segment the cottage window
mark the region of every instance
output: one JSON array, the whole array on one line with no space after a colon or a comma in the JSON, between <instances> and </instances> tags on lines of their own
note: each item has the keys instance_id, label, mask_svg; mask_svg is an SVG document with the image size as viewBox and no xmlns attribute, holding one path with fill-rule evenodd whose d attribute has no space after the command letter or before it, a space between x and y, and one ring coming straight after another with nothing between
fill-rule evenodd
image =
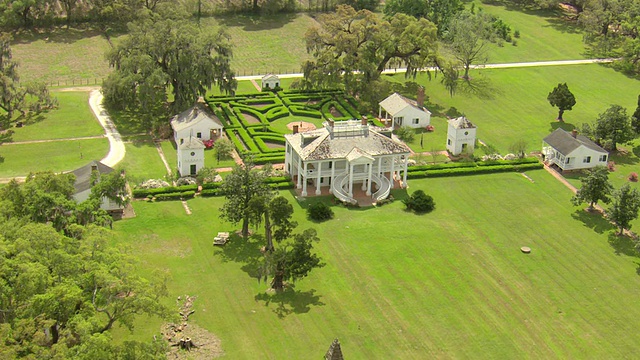
<instances>
[{"instance_id":1,"label":"cottage window","mask_svg":"<svg viewBox=\"0 0 640 360\"><path fill-rule=\"evenodd\" d=\"M200 132L197 133L197 138L202 138L202 133Z\"/></svg>"},{"instance_id":2,"label":"cottage window","mask_svg":"<svg viewBox=\"0 0 640 360\"><path fill-rule=\"evenodd\" d=\"M412 120L412 124L416 125L419 124L420 119L419 118L415 118Z\"/></svg>"},{"instance_id":3,"label":"cottage window","mask_svg":"<svg viewBox=\"0 0 640 360\"><path fill-rule=\"evenodd\" d=\"M565 161L565 164L570 164L572 159L573 158L567 157Z\"/></svg>"},{"instance_id":4,"label":"cottage window","mask_svg":"<svg viewBox=\"0 0 640 360\"><path fill-rule=\"evenodd\" d=\"M451 139L448 139L447 142L448 145L451 145Z\"/></svg>"},{"instance_id":5,"label":"cottage window","mask_svg":"<svg viewBox=\"0 0 640 360\"><path fill-rule=\"evenodd\" d=\"M590 163L591 161L591 156L587 156L583 158L583 163Z\"/></svg>"},{"instance_id":6,"label":"cottage window","mask_svg":"<svg viewBox=\"0 0 640 360\"><path fill-rule=\"evenodd\" d=\"M395 120L398 125L402 125L403 119L403 117L396 117Z\"/></svg>"},{"instance_id":7,"label":"cottage window","mask_svg":"<svg viewBox=\"0 0 640 360\"><path fill-rule=\"evenodd\" d=\"M607 155L600 155L599 160L599 162L606 162L607 160Z\"/></svg>"}]
</instances>

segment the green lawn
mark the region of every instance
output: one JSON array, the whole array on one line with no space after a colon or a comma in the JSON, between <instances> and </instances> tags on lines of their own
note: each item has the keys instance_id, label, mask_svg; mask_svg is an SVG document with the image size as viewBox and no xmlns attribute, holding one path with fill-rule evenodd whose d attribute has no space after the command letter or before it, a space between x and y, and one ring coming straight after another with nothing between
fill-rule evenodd
<instances>
[{"instance_id":1,"label":"green lawn","mask_svg":"<svg viewBox=\"0 0 640 360\"><path fill-rule=\"evenodd\" d=\"M145 136L137 138L132 141L125 144L126 154L124 160L117 166L123 168L127 171L127 175L132 179L134 183L138 183L148 179L164 179L167 172L165 167L159 155L154 143L150 138Z\"/></svg>"},{"instance_id":2,"label":"green lawn","mask_svg":"<svg viewBox=\"0 0 640 360\"><path fill-rule=\"evenodd\" d=\"M20 141L67 138L81 137L102 135L105 132L92 112L88 104L89 92L52 92L52 96L57 97L59 104L59 108L42 113L27 121L25 126L18 128L12 128L15 132L12 137L14 141Z\"/></svg>"},{"instance_id":3,"label":"green lawn","mask_svg":"<svg viewBox=\"0 0 640 360\"><path fill-rule=\"evenodd\" d=\"M0 163L0 177L26 176L29 172L47 171L49 170L57 172L73 170L85 165L93 160L100 160L108 153L109 145L107 138L102 139L95 139L44 143L9 145L4 145L0 146L0 154L5 158L4 162Z\"/></svg>"},{"instance_id":4,"label":"green lawn","mask_svg":"<svg viewBox=\"0 0 640 360\"><path fill-rule=\"evenodd\" d=\"M197 295L192 320L222 338L222 347L229 358L252 359L272 355L277 358L310 358L322 356L333 339L339 337L345 354L354 359L447 357L452 358L569 358L618 358L633 353L640 338L635 330L639 325L640 309L635 296L640 285L637 258L631 255L629 241L611 236L612 228L598 217L585 213L569 204L570 192L543 170L528 172L534 183L515 173L410 181L411 192L421 188L434 197L437 207L432 214L418 215L404 212L400 200L383 207L358 211L334 206L335 219L325 224L309 224L302 208L287 191L283 194L294 203L299 229L314 226L322 240L316 246L327 267L315 271L292 290L271 300L264 293L266 285L251 277L261 241L257 238L245 244L237 238L221 250L210 245L216 231L232 231L239 227L219 222L218 213L222 198L189 200L193 215L186 215L178 202L158 203L134 202L137 218L116 222L118 241L132 246L143 258L145 272L157 267L168 270L171 277L169 305L180 295ZM133 337L147 339L159 330L159 320L141 320ZM522 245L532 247L532 255L523 255L519 249ZM404 191L394 193L402 199Z\"/></svg>"},{"instance_id":5,"label":"green lawn","mask_svg":"<svg viewBox=\"0 0 640 360\"><path fill-rule=\"evenodd\" d=\"M567 130L586 122L592 122L613 103L626 107L630 113L635 109L640 81L629 78L605 66L591 65L561 66L532 68L491 69L471 71L473 91L462 89L452 98L436 77L429 82L427 75L419 75L416 81L425 86L432 112L445 112L451 105L467 116L469 120L478 126L477 137L486 143L496 146L503 154L507 152L510 145L521 139L527 142L529 151L540 150L542 139L560 125ZM566 82L576 98L577 103L572 110L565 113L565 123L561 124L555 120L557 116L557 109L550 106L546 99L548 94L559 82ZM436 132L447 132L445 123L435 119ZM386 77L394 81L405 81L403 74Z\"/></svg>"}]
</instances>

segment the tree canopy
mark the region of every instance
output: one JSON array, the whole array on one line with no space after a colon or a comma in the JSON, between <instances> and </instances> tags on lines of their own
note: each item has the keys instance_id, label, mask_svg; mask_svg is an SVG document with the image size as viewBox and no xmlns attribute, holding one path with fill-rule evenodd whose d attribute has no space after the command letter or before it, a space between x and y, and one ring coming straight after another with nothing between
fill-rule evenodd
<instances>
[{"instance_id":1,"label":"tree canopy","mask_svg":"<svg viewBox=\"0 0 640 360\"><path fill-rule=\"evenodd\" d=\"M603 166L596 166L596 167L588 171L586 176L581 178L581 187L572 199L575 206L585 202L589 203L589 209L592 210L599 200L605 203L611 202L609 197L613 191L613 187L608 179L609 171L607 167Z\"/></svg>"},{"instance_id":2,"label":"tree canopy","mask_svg":"<svg viewBox=\"0 0 640 360\"><path fill-rule=\"evenodd\" d=\"M164 106L168 100L167 89L171 90L173 101L170 108L170 114L178 113L189 107L215 83L221 91L232 92L236 89L235 75L230 66L232 47L229 35L222 28L216 31L205 30L187 19L184 13L165 11L161 14L153 13L129 25L129 35L107 54L110 65L115 69L104 82L103 89L106 105L113 109L144 109L149 121L166 114Z\"/></svg>"},{"instance_id":3,"label":"tree canopy","mask_svg":"<svg viewBox=\"0 0 640 360\"><path fill-rule=\"evenodd\" d=\"M622 235L624 229L631 229L631 221L637 218L640 207L640 193L636 188L632 189L629 184L625 184L621 188L614 192L611 206L606 212L608 217L619 229L619 235Z\"/></svg>"},{"instance_id":4,"label":"tree canopy","mask_svg":"<svg viewBox=\"0 0 640 360\"><path fill-rule=\"evenodd\" d=\"M575 96L571 92L568 87L566 83L559 83L548 95L547 99L551 106L556 107L559 109L557 120L563 121L563 115L565 111L570 110L576 103Z\"/></svg>"},{"instance_id":5,"label":"tree canopy","mask_svg":"<svg viewBox=\"0 0 640 360\"><path fill-rule=\"evenodd\" d=\"M631 118L631 123L633 128L636 133L636 134L640 135L640 95L638 95L637 107L634 112Z\"/></svg>"},{"instance_id":6,"label":"tree canopy","mask_svg":"<svg viewBox=\"0 0 640 360\"><path fill-rule=\"evenodd\" d=\"M352 93L363 87L370 86L386 68L394 66L407 68L406 76L415 76L419 70L436 63L437 59L437 35L435 25L426 19L419 19L400 13L394 15L387 20L382 20L375 14L366 10L357 11L348 6L338 6L335 13L319 15L318 25L310 29L305 36L307 50L314 58L304 63L303 67L305 79L309 87L321 88L343 86Z\"/></svg>"},{"instance_id":7,"label":"tree canopy","mask_svg":"<svg viewBox=\"0 0 640 360\"><path fill-rule=\"evenodd\" d=\"M390 0L385 2L384 13L386 16L390 17L398 13L401 13L419 18L424 18L430 21L436 25L438 30L438 34L442 35L452 18L464 8L459 0Z\"/></svg>"},{"instance_id":8,"label":"tree canopy","mask_svg":"<svg viewBox=\"0 0 640 360\"><path fill-rule=\"evenodd\" d=\"M626 114L626 109L619 105L613 104L604 112L598 115L594 128L594 136L597 140L605 142L605 146L613 150L617 150L617 145L626 143L634 139L636 135L631 125L630 117Z\"/></svg>"}]
</instances>

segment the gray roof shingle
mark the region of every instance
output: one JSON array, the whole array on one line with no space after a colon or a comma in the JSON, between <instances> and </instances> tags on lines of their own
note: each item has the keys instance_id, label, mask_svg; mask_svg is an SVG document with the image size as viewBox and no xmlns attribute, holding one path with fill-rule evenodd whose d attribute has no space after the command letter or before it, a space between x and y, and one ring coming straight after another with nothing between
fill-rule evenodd
<instances>
[{"instance_id":1,"label":"gray roof shingle","mask_svg":"<svg viewBox=\"0 0 640 360\"><path fill-rule=\"evenodd\" d=\"M584 146L590 149L598 152L607 154L608 152L588 138L582 135L578 135L574 138L572 134L560 128L558 128L542 140L555 149L563 155L567 155L581 146Z\"/></svg>"},{"instance_id":2,"label":"gray roof shingle","mask_svg":"<svg viewBox=\"0 0 640 360\"><path fill-rule=\"evenodd\" d=\"M74 186L77 194L91 188L91 177L94 167L99 174L106 174L110 173L114 171L114 169L100 162L100 161L95 160L82 167L72 171L76 178Z\"/></svg>"}]
</instances>

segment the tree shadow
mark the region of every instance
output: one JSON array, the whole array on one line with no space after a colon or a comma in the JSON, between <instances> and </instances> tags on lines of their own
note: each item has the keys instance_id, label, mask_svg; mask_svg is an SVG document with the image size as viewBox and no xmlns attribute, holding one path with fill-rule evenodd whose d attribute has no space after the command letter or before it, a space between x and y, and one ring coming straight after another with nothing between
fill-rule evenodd
<instances>
[{"instance_id":1,"label":"tree shadow","mask_svg":"<svg viewBox=\"0 0 640 360\"><path fill-rule=\"evenodd\" d=\"M628 236L624 235L617 235L617 228L616 231L611 232L608 237L608 241L611 247L613 247L616 255L621 255L621 254L632 257L638 257L639 255L638 251L636 248L636 244L634 240Z\"/></svg>"},{"instance_id":2,"label":"tree shadow","mask_svg":"<svg viewBox=\"0 0 640 360\"><path fill-rule=\"evenodd\" d=\"M577 210L571 215L574 219L582 222L584 226L593 230L598 234L602 234L607 231L615 229L616 228L597 211L587 211L581 208L582 209Z\"/></svg>"},{"instance_id":3,"label":"tree shadow","mask_svg":"<svg viewBox=\"0 0 640 360\"><path fill-rule=\"evenodd\" d=\"M574 124L562 121L558 121L556 120L549 123L550 125L550 130L548 131L554 131L559 128L560 128L566 131L571 131L576 128Z\"/></svg>"},{"instance_id":4,"label":"tree shadow","mask_svg":"<svg viewBox=\"0 0 640 360\"><path fill-rule=\"evenodd\" d=\"M482 0L482 3L497 6L503 6L506 10L520 12L525 14L543 18L550 24L543 27L551 27L558 31L565 33L579 34L582 33L576 16L559 8L547 9L543 9L529 5L531 2L512 0ZM514 26L517 24L509 24Z\"/></svg>"},{"instance_id":5,"label":"tree shadow","mask_svg":"<svg viewBox=\"0 0 640 360\"><path fill-rule=\"evenodd\" d=\"M228 27L241 27L245 31L260 31L278 29L295 20L298 15L294 13L289 13L285 14L278 14L273 16L265 15L244 15L222 16L216 18L220 23Z\"/></svg>"},{"instance_id":6,"label":"tree shadow","mask_svg":"<svg viewBox=\"0 0 640 360\"><path fill-rule=\"evenodd\" d=\"M259 265L263 256L260 250L265 243L264 236L256 234L250 237L245 241L240 234L231 234L228 242L219 250L214 250L214 255L220 255L223 262L231 262L244 263L240 268L252 278L260 279L259 270Z\"/></svg>"},{"instance_id":7,"label":"tree shadow","mask_svg":"<svg viewBox=\"0 0 640 360\"><path fill-rule=\"evenodd\" d=\"M637 146L632 149L633 156L627 153L626 154L619 151L617 152L612 152L609 158L609 160L613 161L617 164L624 165L634 165L640 162L640 146Z\"/></svg>"},{"instance_id":8,"label":"tree shadow","mask_svg":"<svg viewBox=\"0 0 640 360\"><path fill-rule=\"evenodd\" d=\"M470 79L459 79L458 84L457 91L467 95L471 95L483 100L492 100L502 93L500 89L493 85L491 81L487 78L483 77L477 77Z\"/></svg>"},{"instance_id":9,"label":"tree shadow","mask_svg":"<svg viewBox=\"0 0 640 360\"><path fill-rule=\"evenodd\" d=\"M257 303L259 301L264 302L265 307L271 307L272 311L281 319L293 313L298 314L307 313L311 310L311 306L324 306L325 304L320 300L321 296L317 295L315 289L304 291L295 290L295 285L291 284L282 291L273 293L263 293L257 294L254 298ZM275 306L271 306L272 302Z\"/></svg>"},{"instance_id":10,"label":"tree shadow","mask_svg":"<svg viewBox=\"0 0 640 360\"><path fill-rule=\"evenodd\" d=\"M13 34L14 37L13 44L26 44L38 41L43 41L49 43L59 43L70 44L83 39L99 36L103 36L104 34L101 30L91 27L85 28L77 27L73 27L69 29L61 27L54 27L48 29L30 28L22 30Z\"/></svg>"}]
</instances>

